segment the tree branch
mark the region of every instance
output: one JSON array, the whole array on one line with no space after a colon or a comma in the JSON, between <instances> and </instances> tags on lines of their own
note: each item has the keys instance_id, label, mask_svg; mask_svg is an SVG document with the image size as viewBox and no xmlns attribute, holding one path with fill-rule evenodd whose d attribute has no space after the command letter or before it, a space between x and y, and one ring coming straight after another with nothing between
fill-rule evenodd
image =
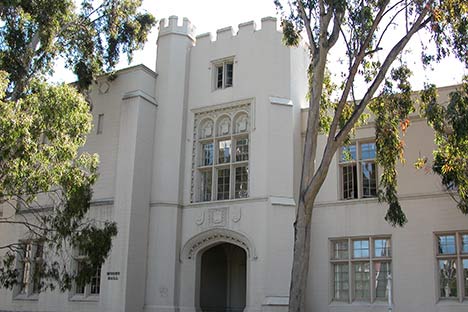
<instances>
[{"instance_id":1,"label":"tree branch","mask_svg":"<svg viewBox=\"0 0 468 312\"><path fill-rule=\"evenodd\" d=\"M357 56L356 56L353 64L351 68L340 100L335 111L334 117L331 124L329 133L327 141L327 145L330 144L334 137L338 127L342 112L346 104L351 88L353 84L360 65L365 56L366 49L369 45L375 32L385 13L385 9L391 0L385 0L382 5L374 20L370 31L368 35L361 46Z\"/></svg>"},{"instance_id":2,"label":"tree branch","mask_svg":"<svg viewBox=\"0 0 468 312\"><path fill-rule=\"evenodd\" d=\"M361 101L343 127L334 138L337 143L341 144L354 126L358 119L361 115L369 102L372 98L385 77L388 70L395 59L401 52L414 34L424 27L430 20L430 18L424 19L429 12L429 4L427 4L421 12L417 20L410 30L392 49L387 56L378 74Z\"/></svg>"}]
</instances>

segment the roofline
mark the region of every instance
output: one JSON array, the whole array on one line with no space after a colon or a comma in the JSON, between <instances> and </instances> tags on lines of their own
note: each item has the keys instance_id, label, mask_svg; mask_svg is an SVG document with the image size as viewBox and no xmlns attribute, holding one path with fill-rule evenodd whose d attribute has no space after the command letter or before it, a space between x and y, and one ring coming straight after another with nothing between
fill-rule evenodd
<instances>
[{"instance_id":1,"label":"roofline","mask_svg":"<svg viewBox=\"0 0 468 312\"><path fill-rule=\"evenodd\" d=\"M96 79L107 77L111 75L122 74L139 70L141 69L151 76L156 79L158 75L157 73L146 66L147 65L142 64L138 64L133 66L132 66L117 70L117 71L102 74L97 76Z\"/></svg>"},{"instance_id":2,"label":"roofline","mask_svg":"<svg viewBox=\"0 0 468 312\"><path fill-rule=\"evenodd\" d=\"M460 83L458 84L449 85L438 87L436 85L436 89L439 90L455 89L462 86L464 84ZM422 89L420 90L418 90L412 91L412 94L417 94L423 91ZM309 109L309 107L301 107L301 111L305 111ZM357 101L359 101L358 99Z\"/></svg>"}]
</instances>

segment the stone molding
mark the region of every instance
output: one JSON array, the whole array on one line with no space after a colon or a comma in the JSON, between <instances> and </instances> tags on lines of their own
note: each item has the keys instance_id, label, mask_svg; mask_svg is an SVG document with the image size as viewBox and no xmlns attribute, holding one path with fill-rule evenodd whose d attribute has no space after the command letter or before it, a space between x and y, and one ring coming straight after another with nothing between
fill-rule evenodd
<instances>
[{"instance_id":1,"label":"stone molding","mask_svg":"<svg viewBox=\"0 0 468 312\"><path fill-rule=\"evenodd\" d=\"M257 257L254 247L248 238L244 234L223 228L214 228L197 234L186 242L183 247L180 254L180 261L183 262L189 260L193 260L200 251L210 246L215 245L218 243L230 243L240 247L246 251L247 257L255 261Z\"/></svg>"}]
</instances>

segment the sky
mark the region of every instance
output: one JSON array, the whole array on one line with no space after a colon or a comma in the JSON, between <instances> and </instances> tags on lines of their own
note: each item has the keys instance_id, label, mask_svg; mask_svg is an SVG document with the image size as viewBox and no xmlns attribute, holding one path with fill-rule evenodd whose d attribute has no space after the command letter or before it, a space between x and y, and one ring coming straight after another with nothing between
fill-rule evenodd
<instances>
[{"instance_id":1,"label":"sky","mask_svg":"<svg viewBox=\"0 0 468 312\"><path fill-rule=\"evenodd\" d=\"M240 23L254 20L259 26L261 18L268 16L276 16L276 10L273 0L177 0L143 0L142 8L155 16L158 21L173 15L179 16L179 18L186 17L196 26L196 33L200 34L208 32L215 34L216 30L231 25L235 30ZM409 44L408 48L416 58L407 60L414 73L412 80L414 90L421 89L425 81L431 81L440 86L450 85L460 83L463 75L468 75L468 70L460 63L452 58L434 66L434 71L425 71L419 63L419 57L423 38L416 34L414 38ZM155 26L143 50L135 52L132 63L128 64L127 58L123 55L116 69L124 68L132 65L143 64L153 70L155 69L157 29ZM53 80L69 82L74 80L74 76L70 73L59 69ZM337 62L342 52L330 57L331 66ZM335 77L340 77L338 72Z\"/></svg>"}]
</instances>

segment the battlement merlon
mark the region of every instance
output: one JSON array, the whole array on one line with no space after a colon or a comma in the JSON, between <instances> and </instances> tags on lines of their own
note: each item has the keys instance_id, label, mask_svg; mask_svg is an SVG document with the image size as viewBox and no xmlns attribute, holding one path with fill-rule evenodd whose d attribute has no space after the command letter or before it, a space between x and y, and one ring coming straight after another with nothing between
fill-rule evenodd
<instances>
[{"instance_id":1,"label":"battlement merlon","mask_svg":"<svg viewBox=\"0 0 468 312\"><path fill-rule=\"evenodd\" d=\"M245 22L238 25L238 33L235 32L231 26L219 29L216 32L216 40L214 35L210 32L201 34L196 37L196 45L203 45L212 43L216 42L220 42L224 40L228 40L251 33L260 32L279 32L277 25L277 19L274 17L266 17L261 19L261 28L257 29L254 21Z\"/></svg>"},{"instance_id":2,"label":"battlement merlon","mask_svg":"<svg viewBox=\"0 0 468 312\"><path fill-rule=\"evenodd\" d=\"M178 26L178 16L173 15L168 18L168 20L162 18L159 24L159 30L158 39L164 36L171 34L175 34L189 37L193 41L195 41L195 37L196 27L191 23L189 19L184 17L182 25Z\"/></svg>"}]
</instances>

